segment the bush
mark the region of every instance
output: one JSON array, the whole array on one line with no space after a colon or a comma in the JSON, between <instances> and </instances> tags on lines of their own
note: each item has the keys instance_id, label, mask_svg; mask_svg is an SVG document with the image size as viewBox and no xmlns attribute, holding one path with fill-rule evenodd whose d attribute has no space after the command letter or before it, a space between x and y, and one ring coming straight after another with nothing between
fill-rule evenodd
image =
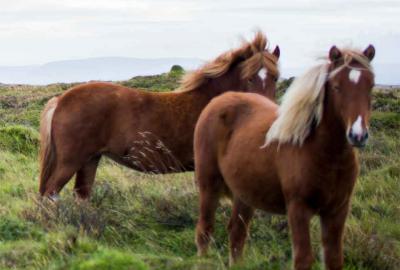
<instances>
[{"instance_id":1,"label":"bush","mask_svg":"<svg viewBox=\"0 0 400 270\"><path fill-rule=\"evenodd\" d=\"M373 96L373 110L376 111L380 111L385 112L389 111L393 112L400 113L400 97L399 99L400 93L399 95L400 91L399 89L395 89L391 91L380 91L378 90L374 91Z\"/></svg>"},{"instance_id":2,"label":"bush","mask_svg":"<svg viewBox=\"0 0 400 270\"><path fill-rule=\"evenodd\" d=\"M381 130L392 130L396 131L400 129L400 114L395 112L374 112L371 118L371 126L376 129Z\"/></svg>"},{"instance_id":3,"label":"bush","mask_svg":"<svg viewBox=\"0 0 400 270\"><path fill-rule=\"evenodd\" d=\"M40 237L40 233L37 232L31 229L33 224L25 222L15 219L3 217L0 221L0 241L13 241L25 238L29 238L32 237L36 238Z\"/></svg>"},{"instance_id":4,"label":"bush","mask_svg":"<svg viewBox=\"0 0 400 270\"><path fill-rule=\"evenodd\" d=\"M176 77L179 77L183 75L185 71L184 70L180 65L173 65L170 70L169 75Z\"/></svg>"},{"instance_id":5,"label":"bush","mask_svg":"<svg viewBox=\"0 0 400 270\"><path fill-rule=\"evenodd\" d=\"M291 77L287 79L283 79L277 83L276 98L278 100L282 97L293 81L294 81L295 77Z\"/></svg>"},{"instance_id":6,"label":"bush","mask_svg":"<svg viewBox=\"0 0 400 270\"><path fill-rule=\"evenodd\" d=\"M37 153L39 142L39 137L38 132L30 128L22 126L16 125L1 127L0 130L0 149L16 153L20 153L26 155L36 155Z\"/></svg>"},{"instance_id":7,"label":"bush","mask_svg":"<svg viewBox=\"0 0 400 270\"><path fill-rule=\"evenodd\" d=\"M179 81L183 73L178 73L165 73L160 75L146 76L138 76L131 79L127 81L121 82L121 84L128 87L144 89L152 91L160 92L165 91L171 91L179 87Z\"/></svg>"},{"instance_id":8,"label":"bush","mask_svg":"<svg viewBox=\"0 0 400 270\"><path fill-rule=\"evenodd\" d=\"M179 65L173 65L170 70L170 73L174 72L183 73L184 71L183 67L182 67Z\"/></svg>"}]
</instances>

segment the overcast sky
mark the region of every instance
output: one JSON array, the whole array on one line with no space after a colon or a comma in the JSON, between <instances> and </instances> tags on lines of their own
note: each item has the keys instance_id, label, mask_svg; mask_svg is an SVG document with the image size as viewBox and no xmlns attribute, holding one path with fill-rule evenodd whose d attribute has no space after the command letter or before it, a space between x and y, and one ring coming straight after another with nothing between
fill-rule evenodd
<instances>
[{"instance_id":1,"label":"overcast sky","mask_svg":"<svg viewBox=\"0 0 400 270\"><path fill-rule=\"evenodd\" d=\"M221 0L73 0L56 1L52 0L0 0L0 65L19 65L42 64L50 61L109 56L120 56L146 58L173 57L187 57L208 60L228 49L240 45L240 37L250 38L256 29L260 29L266 33L273 46L279 44L281 51L281 66L284 76L293 75L312 65L316 57L326 54L331 45L352 45L364 49L370 42L377 48L377 55L374 63L378 83L400 84L400 29L400 1L374 0L301 1Z\"/></svg>"}]
</instances>

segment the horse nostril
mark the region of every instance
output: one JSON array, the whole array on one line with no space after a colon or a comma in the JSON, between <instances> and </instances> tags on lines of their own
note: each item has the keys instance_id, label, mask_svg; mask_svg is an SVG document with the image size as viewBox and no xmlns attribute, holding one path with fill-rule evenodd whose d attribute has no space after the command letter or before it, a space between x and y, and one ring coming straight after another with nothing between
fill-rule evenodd
<instances>
[{"instance_id":1,"label":"horse nostril","mask_svg":"<svg viewBox=\"0 0 400 270\"><path fill-rule=\"evenodd\" d=\"M348 133L349 139L354 140L356 140L356 135L354 134L352 130L350 130L349 135Z\"/></svg>"}]
</instances>

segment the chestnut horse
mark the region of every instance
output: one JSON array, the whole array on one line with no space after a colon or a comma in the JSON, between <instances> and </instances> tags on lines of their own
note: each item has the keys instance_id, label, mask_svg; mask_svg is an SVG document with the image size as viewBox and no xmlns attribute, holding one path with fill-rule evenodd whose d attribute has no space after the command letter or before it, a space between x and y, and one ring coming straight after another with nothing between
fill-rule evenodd
<instances>
[{"instance_id":1,"label":"chestnut horse","mask_svg":"<svg viewBox=\"0 0 400 270\"><path fill-rule=\"evenodd\" d=\"M295 269L310 269L313 261L309 232L310 220L314 214L320 216L325 261L327 269L342 269L343 261L342 241L343 231L353 189L358 173L358 162L353 147L363 147L368 139L368 127L371 105L371 90L374 84L374 75L369 64L375 53L374 47L370 45L364 52L353 50L340 50L334 46L329 51L329 61L313 68L304 75L296 79L287 91L280 107L269 99L249 93L227 93L212 100L200 115L194 134L195 173L200 193L200 212L196 232L196 239L199 255L205 254L213 231L215 212L221 195L228 195L233 200L233 212L229 223L230 245L230 263L234 263L241 257L250 222L255 208L278 214L287 214L291 232Z\"/></svg>"},{"instance_id":2,"label":"chestnut horse","mask_svg":"<svg viewBox=\"0 0 400 270\"><path fill-rule=\"evenodd\" d=\"M42 114L40 131L41 139L40 193L55 199L62 188L76 172L75 191L80 198L87 198L90 194L99 160L103 154L126 166L143 172L164 173L193 170L193 136L195 124L202 110L212 98L228 90L258 93L273 98L275 94L276 81L279 75L277 64L280 53L278 46L272 53L267 50L267 38L259 31L252 42L246 42L240 48L226 52L201 68L185 77L179 90L167 93L155 93L133 89L109 83L91 83L80 85L49 101Z\"/></svg>"}]
</instances>

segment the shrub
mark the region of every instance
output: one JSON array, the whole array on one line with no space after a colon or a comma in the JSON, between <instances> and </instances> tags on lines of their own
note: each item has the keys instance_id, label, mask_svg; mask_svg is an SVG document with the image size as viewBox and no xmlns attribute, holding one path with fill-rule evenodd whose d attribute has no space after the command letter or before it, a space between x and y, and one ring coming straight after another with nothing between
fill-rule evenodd
<instances>
[{"instance_id":1,"label":"shrub","mask_svg":"<svg viewBox=\"0 0 400 270\"><path fill-rule=\"evenodd\" d=\"M281 80L277 83L276 94L276 100L281 100L286 91L294 80L295 78L296 77L291 77L287 79L283 79Z\"/></svg>"},{"instance_id":2,"label":"shrub","mask_svg":"<svg viewBox=\"0 0 400 270\"><path fill-rule=\"evenodd\" d=\"M378 90L374 91L373 96L373 110L376 111L389 111L393 112L400 113L400 97L399 99L400 94L398 93L400 93L399 89L393 89L395 90L387 91L380 91Z\"/></svg>"},{"instance_id":3,"label":"shrub","mask_svg":"<svg viewBox=\"0 0 400 270\"><path fill-rule=\"evenodd\" d=\"M371 119L371 126L376 129L383 130L395 130L395 131L400 129L400 114L395 112L374 112Z\"/></svg>"},{"instance_id":4,"label":"shrub","mask_svg":"<svg viewBox=\"0 0 400 270\"><path fill-rule=\"evenodd\" d=\"M38 132L30 128L22 126L16 125L1 127L0 130L0 149L16 153L20 153L26 155L32 155L32 154L36 155L39 143L39 139Z\"/></svg>"},{"instance_id":5,"label":"shrub","mask_svg":"<svg viewBox=\"0 0 400 270\"><path fill-rule=\"evenodd\" d=\"M37 231L32 230L32 225L31 223L23 222L19 220L11 218L4 217L0 219L0 241L13 241L25 238L33 237L36 238L40 237L40 233L36 232Z\"/></svg>"},{"instance_id":6,"label":"shrub","mask_svg":"<svg viewBox=\"0 0 400 270\"><path fill-rule=\"evenodd\" d=\"M170 73L174 72L183 73L184 71L183 67L182 67L179 65L173 65L170 70Z\"/></svg>"},{"instance_id":7,"label":"shrub","mask_svg":"<svg viewBox=\"0 0 400 270\"><path fill-rule=\"evenodd\" d=\"M175 77L179 77L183 75L185 71L184 70L180 65L173 65L170 70L169 75Z\"/></svg>"},{"instance_id":8,"label":"shrub","mask_svg":"<svg viewBox=\"0 0 400 270\"><path fill-rule=\"evenodd\" d=\"M121 84L128 87L145 89L147 90L160 92L165 91L171 91L179 87L179 81L183 73L164 73L164 74L149 76L138 76L131 79L127 81L121 82Z\"/></svg>"}]
</instances>

